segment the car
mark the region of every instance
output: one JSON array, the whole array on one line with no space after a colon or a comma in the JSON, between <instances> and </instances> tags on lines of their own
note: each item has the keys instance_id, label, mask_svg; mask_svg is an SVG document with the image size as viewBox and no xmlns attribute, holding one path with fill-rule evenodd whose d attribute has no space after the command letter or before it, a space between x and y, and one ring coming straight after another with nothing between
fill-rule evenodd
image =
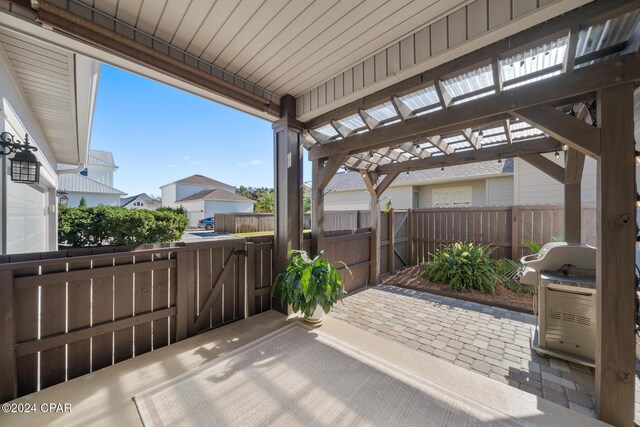
<instances>
[{"instance_id":1,"label":"car","mask_svg":"<svg viewBox=\"0 0 640 427\"><path fill-rule=\"evenodd\" d=\"M198 228L204 228L207 230L213 230L214 226L214 217L209 217L198 221Z\"/></svg>"}]
</instances>

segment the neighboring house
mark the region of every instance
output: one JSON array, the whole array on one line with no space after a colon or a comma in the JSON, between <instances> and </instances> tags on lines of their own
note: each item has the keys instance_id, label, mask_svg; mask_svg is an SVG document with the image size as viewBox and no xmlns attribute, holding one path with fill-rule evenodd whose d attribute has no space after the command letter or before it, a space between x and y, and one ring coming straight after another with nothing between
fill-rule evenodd
<instances>
[{"instance_id":1,"label":"neighboring house","mask_svg":"<svg viewBox=\"0 0 640 427\"><path fill-rule=\"evenodd\" d=\"M2 27L0 31L0 132L7 131L22 141L27 133L30 143L38 149L35 154L41 164L39 184L33 185L12 182L6 172L0 175L0 253L8 254L57 250L57 202L56 191L65 173L77 172L79 167L87 162L92 121L97 87L101 65L93 60ZM9 156L0 156L3 169L9 164Z\"/></svg>"},{"instance_id":2,"label":"neighboring house","mask_svg":"<svg viewBox=\"0 0 640 427\"><path fill-rule=\"evenodd\" d=\"M161 206L161 200L154 198L150 196L145 193L142 193L137 195L120 199L121 206L130 209L143 209L154 210Z\"/></svg>"},{"instance_id":3,"label":"neighboring house","mask_svg":"<svg viewBox=\"0 0 640 427\"><path fill-rule=\"evenodd\" d=\"M380 198L380 204L385 205L390 198L393 208L400 209L434 207L451 207L505 205L512 205L514 200L513 183L513 159L506 159L500 164L496 161L446 167L443 171L438 168L400 174ZM325 210L369 210L370 198L360 173L353 172L337 173L327 187L325 198Z\"/></svg>"},{"instance_id":4,"label":"neighboring house","mask_svg":"<svg viewBox=\"0 0 640 427\"><path fill-rule=\"evenodd\" d=\"M235 187L201 175L192 175L192 176L161 186L162 196L162 205L170 207L182 207L186 210L190 226L197 226L198 221L204 218L213 216L217 213L240 212L254 212L254 201L236 194Z\"/></svg>"},{"instance_id":5,"label":"neighboring house","mask_svg":"<svg viewBox=\"0 0 640 427\"><path fill-rule=\"evenodd\" d=\"M68 194L68 206L73 207L78 207L83 196L88 206L96 206L100 205L115 206L121 206L120 198L127 194L113 187L113 174L118 168L114 162L112 153L110 152L95 150L90 150L86 167L78 173L62 175L60 179L59 188Z\"/></svg>"}]
</instances>

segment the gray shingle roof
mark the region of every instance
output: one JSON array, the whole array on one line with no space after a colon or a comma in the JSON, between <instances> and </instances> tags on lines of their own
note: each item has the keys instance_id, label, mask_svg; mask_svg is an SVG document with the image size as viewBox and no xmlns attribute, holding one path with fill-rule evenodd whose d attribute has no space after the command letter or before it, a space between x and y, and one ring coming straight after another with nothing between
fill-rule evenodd
<instances>
[{"instance_id":1,"label":"gray shingle roof","mask_svg":"<svg viewBox=\"0 0 640 427\"><path fill-rule=\"evenodd\" d=\"M252 200L234 193L221 189L207 189L181 199L175 201L178 202L193 201L197 200L218 201L234 201L253 202Z\"/></svg>"},{"instance_id":2,"label":"gray shingle roof","mask_svg":"<svg viewBox=\"0 0 640 427\"><path fill-rule=\"evenodd\" d=\"M86 193L111 194L126 195L126 193L102 183L79 174L63 174L59 176L59 181L58 188L67 192Z\"/></svg>"},{"instance_id":3,"label":"gray shingle roof","mask_svg":"<svg viewBox=\"0 0 640 427\"><path fill-rule=\"evenodd\" d=\"M402 172L394 181L392 186L411 185L422 185L430 183L447 181L455 179L466 178L472 179L503 174L507 175L513 173L513 159L503 159L502 165L495 161L480 162L453 166L447 166L443 172L438 168L416 171L411 171L408 175ZM356 172L337 173L327 186L327 190L332 191L340 191L362 189L366 188L360 174Z\"/></svg>"},{"instance_id":4,"label":"gray shingle roof","mask_svg":"<svg viewBox=\"0 0 640 427\"><path fill-rule=\"evenodd\" d=\"M208 186L223 187L232 187L231 185L221 182L199 174L196 174L189 177L178 180L162 186L160 188L173 184L191 184Z\"/></svg>"}]
</instances>

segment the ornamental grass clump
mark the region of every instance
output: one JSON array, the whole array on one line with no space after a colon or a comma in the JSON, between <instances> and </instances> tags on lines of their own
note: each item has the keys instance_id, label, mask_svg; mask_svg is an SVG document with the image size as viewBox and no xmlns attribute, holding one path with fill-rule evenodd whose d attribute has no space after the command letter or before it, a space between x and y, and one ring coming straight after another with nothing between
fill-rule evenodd
<instances>
[{"instance_id":1,"label":"ornamental grass clump","mask_svg":"<svg viewBox=\"0 0 640 427\"><path fill-rule=\"evenodd\" d=\"M462 291L477 290L481 292L495 292L495 286L499 280L494 263L490 256L495 249L485 245L458 242L443 247L430 254L433 260L423 263L425 277L434 282L448 284L451 290Z\"/></svg>"},{"instance_id":2,"label":"ornamental grass clump","mask_svg":"<svg viewBox=\"0 0 640 427\"><path fill-rule=\"evenodd\" d=\"M281 302L290 304L294 312L300 311L308 318L312 316L317 306L321 307L326 314L332 307L344 294L341 275L330 262L322 259L323 250L314 258L310 258L304 250L293 250L289 252L290 259L284 271L277 276L272 288L272 296L274 295L278 284L281 288Z\"/></svg>"}]
</instances>

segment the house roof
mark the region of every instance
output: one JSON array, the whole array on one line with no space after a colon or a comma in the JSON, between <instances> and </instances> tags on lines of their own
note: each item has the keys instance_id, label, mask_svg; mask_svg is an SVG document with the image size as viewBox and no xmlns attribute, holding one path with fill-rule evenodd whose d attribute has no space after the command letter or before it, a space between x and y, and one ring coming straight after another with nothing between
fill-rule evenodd
<instances>
[{"instance_id":1,"label":"house roof","mask_svg":"<svg viewBox=\"0 0 640 427\"><path fill-rule=\"evenodd\" d=\"M59 176L59 189L67 192L82 193L111 194L126 195L126 193L102 183L79 174L63 174Z\"/></svg>"},{"instance_id":2,"label":"house roof","mask_svg":"<svg viewBox=\"0 0 640 427\"><path fill-rule=\"evenodd\" d=\"M152 197L145 193L141 193L134 196L126 197L120 199L121 205L122 207L126 206L135 200L143 196L145 196L151 200L156 202L161 203L161 201Z\"/></svg>"},{"instance_id":3,"label":"house roof","mask_svg":"<svg viewBox=\"0 0 640 427\"><path fill-rule=\"evenodd\" d=\"M90 149L89 153L88 160L87 164L92 165L108 167L117 168L114 162L113 155L111 152Z\"/></svg>"},{"instance_id":4,"label":"house roof","mask_svg":"<svg viewBox=\"0 0 640 427\"><path fill-rule=\"evenodd\" d=\"M188 184L208 186L225 187L234 187L230 185L210 178L199 174L194 174L194 175L172 182L164 185L159 188L162 188L174 184Z\"/></svg>"},{"instance_id":5,"label":"house roof","mask_svg":"<svg viewBox=\"0 0 640 427\"><path fill-rule=\"evenodd\" d=\"M495 161L491 161L451 166L446 167L444 171L437 169L431 169L415 171L411 171L408 175L404 173L399 174L392 184L392 186L412 185L424 184L436 182L445 182L451 180L457 180L465 178L474 179L502 174L509 175L513 173L513 159L509 158L504 160L501 165ZM327 186L327 190L332 191L343 191L364 189L366 188L362 178L358 172L346 172L336 174Z\"/></svg>"},{"instance_id":6,"label":"house roof","mask_svg":"<svg viewBox=\"0 0 640 427\"><path fill-rule=\"evenodd\" d=\"M253 200L247 198L239 195L235 193L221 189L208 189L175 201L178 202L183 202L200 200L213 201L232 201L253 202Z\"/></svg>"}]
</instances>

